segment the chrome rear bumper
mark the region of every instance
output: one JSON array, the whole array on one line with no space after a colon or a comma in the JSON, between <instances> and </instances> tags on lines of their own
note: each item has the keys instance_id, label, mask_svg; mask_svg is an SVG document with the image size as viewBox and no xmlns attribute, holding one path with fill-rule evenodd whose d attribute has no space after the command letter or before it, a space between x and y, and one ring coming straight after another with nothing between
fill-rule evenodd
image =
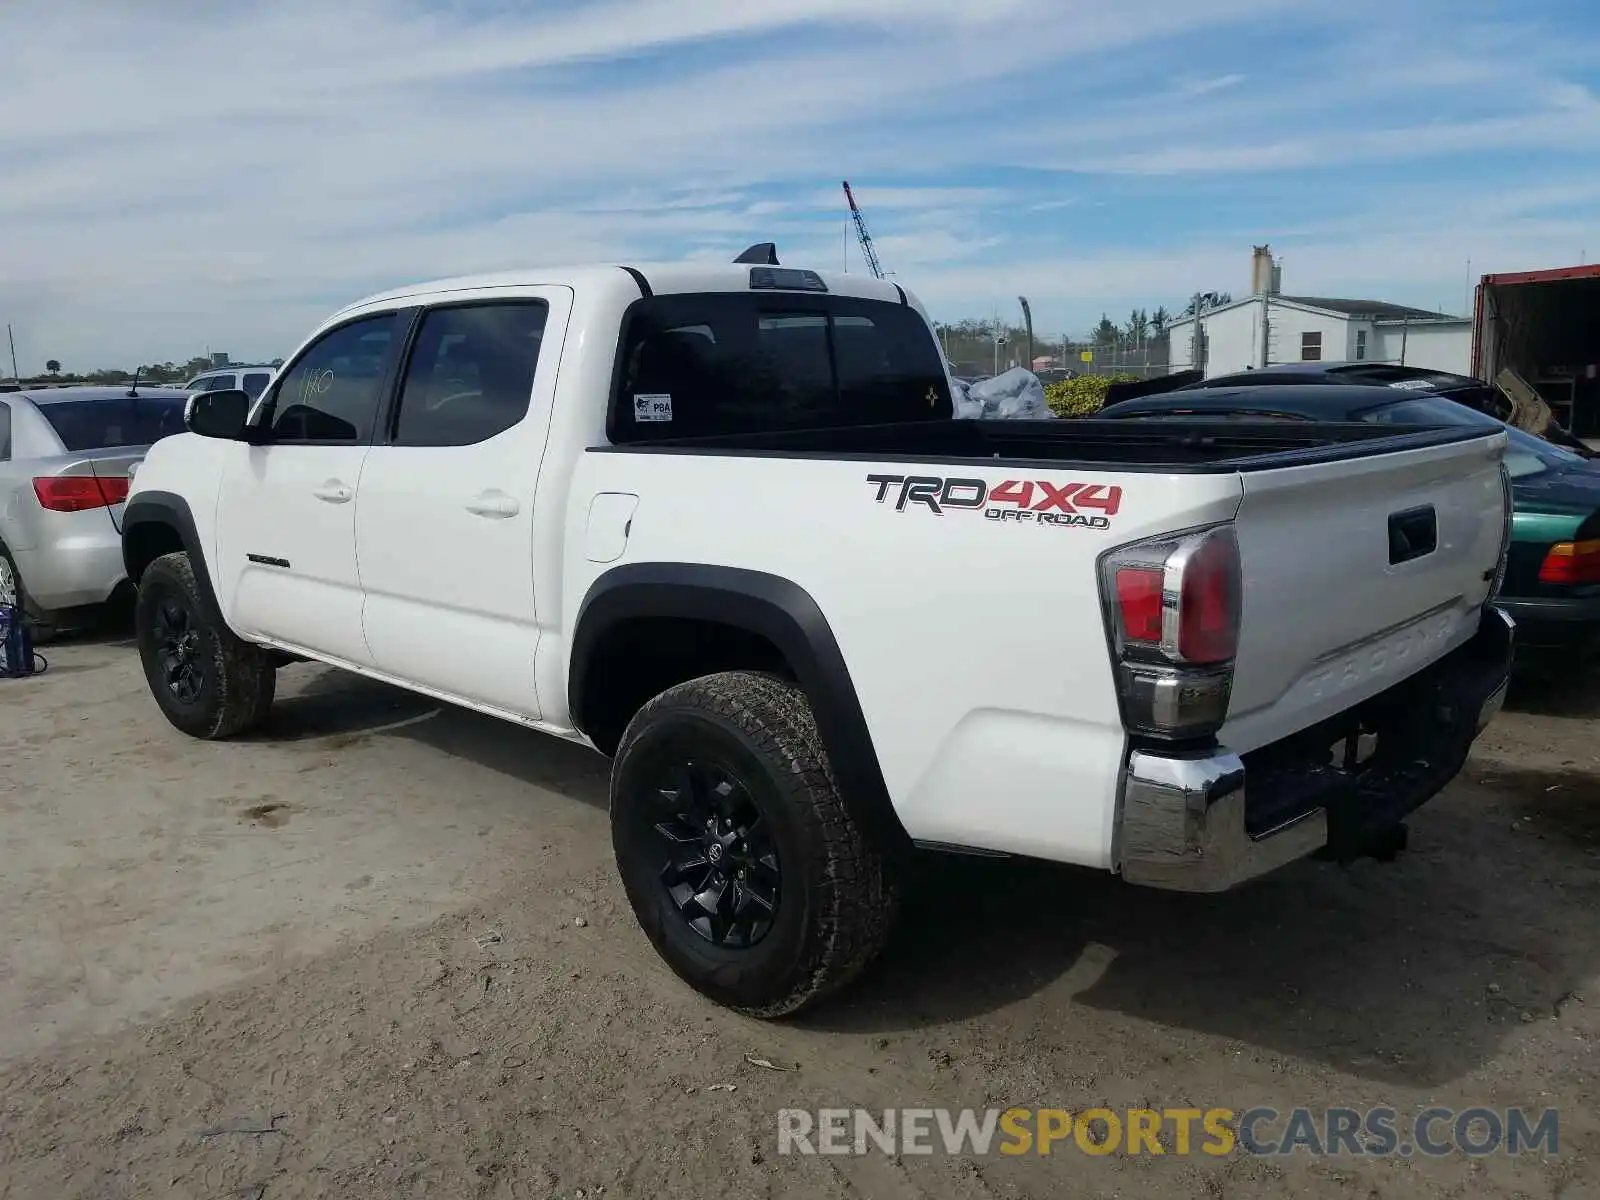
<instances>
[{"instance_id":1,"label":"chrome rear bumper","mask_svg":"<svg viewBox=\"0 0 1600 1200\"><path fill-rule=\"evenodd\" d=\"M1134 749L1125 768L1118 831L1119 871L1128 882L1163 889L1198 892L1220 892L1322 850L1330 844L1330 807L1313 807L1262 832L1250 832L1246 764L1239 756L1221 749L1205 755L1164 755L1147 749ZM1432 669L1439 679L1408 681L1400 687L1435 686L1441 694L1467 700L1468 712L1440 709L1433 768L1424 772L1396 772L1380 777L1389 794L1374 795L1374 788L1349 788L1337 820L1358 826L1365 814L1352 810L1357 804L1372 810L1375 820L1399 819L1432 797L1458 772L1472 743L1504 705L1512 658L1515 625L1504 612L1487 609L1477 637ZM1329 768L1307 765L1305 784L1326 787ZM1286 776L1281 768L1274 772L1273 783L1281 789Z\"/></svg>"}]
</instances>

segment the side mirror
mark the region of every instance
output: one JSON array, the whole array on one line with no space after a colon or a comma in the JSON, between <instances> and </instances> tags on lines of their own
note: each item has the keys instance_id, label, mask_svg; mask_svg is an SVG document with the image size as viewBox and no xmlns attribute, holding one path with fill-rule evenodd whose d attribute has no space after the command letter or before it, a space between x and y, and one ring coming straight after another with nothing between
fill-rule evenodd
<instances>
[{"instance_id":1,"label":"side mirror","mask_svg":"<svg viewBox=\"0 0 1600 1200\"><path fill-rule=\"evenodd\" d=\"M185 404L184 423L189 431L201 436L226 440L242 440L252 403L247 393L241 390L232 389L193 394Z\"/></svg>"}]
</instances>

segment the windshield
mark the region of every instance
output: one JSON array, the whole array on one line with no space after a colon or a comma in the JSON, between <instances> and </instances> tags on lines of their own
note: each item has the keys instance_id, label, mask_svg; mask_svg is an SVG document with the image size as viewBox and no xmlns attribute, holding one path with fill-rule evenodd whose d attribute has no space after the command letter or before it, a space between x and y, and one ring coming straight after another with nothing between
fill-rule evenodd
<instances>
[{"instance_id":1,"label":"windshield","mask_svg":"<svg viewBox=\"0 0 1600 1200\"><path fill-rule=\"evenodd\" d=\"M1523 478L1585 462L1581 456L1518 429L1507 426L1508 447L1503 461L1512 479Z\"/></svg>"},{"instance_id":2,"label":"windshield","mask_svg":"<svg viewBox=\"0 0 1600 1200\"><path fill-rule=\"evenodd\" d=\"M1359 410L1352 414L1356 419L1372 422L1411 425L1443 425L1477 427L1496 427L1501 423L1491 417L1467 406L1445 398L1426 396Z\"/></svg>"},{"instance_id":3,"label":"windshield","mask_svg":"<svg viewBox=\"0 0 1600 1200\"><path fill-rule=\"evenodd\" d=\"M167 436L182 432L186 397L138 395L39 403L37 408L50 424L68 452L79 452L117 447L149 445Z\"/></svg>"}]
</instances>

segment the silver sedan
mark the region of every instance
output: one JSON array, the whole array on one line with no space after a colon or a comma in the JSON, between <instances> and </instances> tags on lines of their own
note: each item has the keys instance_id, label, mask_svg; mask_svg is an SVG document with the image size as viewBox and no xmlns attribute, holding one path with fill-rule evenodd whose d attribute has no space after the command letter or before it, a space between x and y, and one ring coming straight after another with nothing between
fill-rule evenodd
<instances>
[{"instance_id":1,"label":"silver sedan","mask_svg":"<svg viewBox=\"0 0 1600 1200\"><path fill-rule=\"evenodd\" d=\"M120 545L120 520L129 485L129 471L158 439L182 431L187 393L176 389L85 386L24 390L0 394L0 604L20 605L29 616L38 636L47 634L85 610L107 603L126 581Z\"/></svg>"}]
</instances>

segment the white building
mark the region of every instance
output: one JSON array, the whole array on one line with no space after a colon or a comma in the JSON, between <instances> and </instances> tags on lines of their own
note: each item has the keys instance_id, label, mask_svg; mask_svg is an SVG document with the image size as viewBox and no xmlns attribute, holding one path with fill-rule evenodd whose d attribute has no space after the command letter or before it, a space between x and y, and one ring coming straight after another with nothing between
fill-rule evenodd
<instances>
[{"instance_id":1,"label":"white building","mask_svg":"<svg viewBox=\"0 0 1600 1200\"><path fill-rule=\"evenodd\" d=\"M1301 361L1368 361L1394 363L1465 375L1471 374L1472 319L1380 301L1280 294L1280 267L1272 261L1268 247L1256 247L1252 275L1252 296L1203 311L1198 321L1187 315L1169 323L1172 372L1202 368L1207 378L1262 366Z\"/></svg>"}]
</instances>

